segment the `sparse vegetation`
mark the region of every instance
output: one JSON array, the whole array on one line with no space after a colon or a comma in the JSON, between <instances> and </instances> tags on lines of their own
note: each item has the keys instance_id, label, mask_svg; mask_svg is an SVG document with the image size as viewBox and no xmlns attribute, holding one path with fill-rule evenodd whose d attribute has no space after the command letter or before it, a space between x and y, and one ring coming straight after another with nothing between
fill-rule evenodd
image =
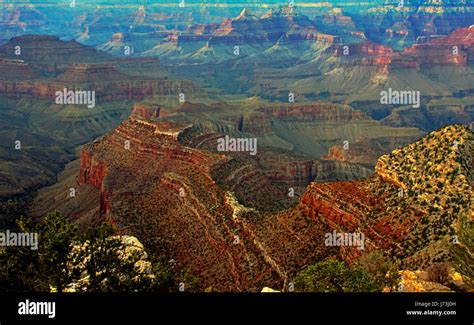
<instances>
[{"instance_id":1,"label":"sparse vegetation","mask_svg":"<svg viewBox=\"0 0 474 325\"><path fill-rule=\"evenodd\" d=\"M104 224L82 236L77 234L77 228L65 217L55 212L46 216L41 223L36 224L30 219L21 219L18 223L19 230L23 232L35 232L39 234L39 243L38 250L32 250L28 247L7 247L0 251L0 283L5 291L64 292L92 292L145 291L177 290L179 286L175 283L173 271L162 261L150 261L142 245L136 238L128 236L114 236L112 228L108 224Z\"/></svg>"},{"instance_id":2,"label":"sparse vegetation","mask_svg":"<svg viewBox=\"0 0 474 325\"><path fill-rule=\"evenodd\" d=\"M363 292L382 291L380 285L372 275L362 269L350 268L341 261L330 259L324 261L318 262L306 268L297 275L294 281L296 291L305 292Z\"/></svg>"}]
</instances>

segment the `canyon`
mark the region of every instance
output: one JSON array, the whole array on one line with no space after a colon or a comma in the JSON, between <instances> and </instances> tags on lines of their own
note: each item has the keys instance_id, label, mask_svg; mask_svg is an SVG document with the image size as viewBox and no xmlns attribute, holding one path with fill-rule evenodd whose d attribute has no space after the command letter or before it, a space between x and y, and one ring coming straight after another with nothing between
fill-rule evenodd
<instances>
[{"instance_id":1,"label":"canyon","mask_svg":"<svg viewBox=\"0 0 474 325\"><path fill-rule=\"evenodd\" d=\"M319 259L336 254L349 263L372 251L383 250L398 261L403 269L424 269L439 261L454 262L454 250L463 250L462 246L453 247L449 239L455 235L465 240L458 222L473 223L473 215L469 208L472 176L464 163L472 163L473 133L462 126L452 126L441 129L414 143L379 158L375 173L357 181L333 182L311 182L301 195L297 194L288 208L275 212L245 205L240 202L239 184L245 183L245 191L253 193L242 201L261 201L263 196L273 195L267 203L288 200L288 191L280 190L260 173L255 166L247 166L247 175L243 174L238 158L206 149L199 149L183 145L179 139L192 136L192 132L185 134L186 127L130 118L109 134L82 149L79 169L62 182L41 192L35 203L35 214L41 215L52 207L75 218L81 226L92 226L105 219L122 232L136 234L152 252L176 261L181 268L188 268L198 276L202 285L221 291L252 291L268 285L285 290L298 269ZM363 232L366 237L364 252L352 247L327 247L324 243L325 233L333 231L342 232ZM66 198L68 187L74 187L79 195L74 198ZM439 157L447 157L442 166L433 164ZM170 127L178 132L176 138L166 134ZM448 145L454 141L460 144L456 152ZM438 185L438 179L449 179L445 186ZM258 186L259 191L252 191L252 184ZM225 175L227 183L223 182L220 175ZM433 205L432 195L438 197ZM400 188L405 190L401 197Z\"/></svg>"},{"instance_id":2,"label":"canyon","mask_svg":"<svg viewBox=\"0 0 474 325\"><path fill-rule=\"evenodd\" d=\"M350 266L372 253L383 252L402 274L424 274L431 266L446 262L467 280L474 279L472 272L472 185L474 97L474 13L472 0L464 4L449 0L435 2L420 0L400 8L392 3L325 3L317 6L235 5L189 3L189 7L127 4L120 8L84 3L72 10L66 6L35 4L1 6L0 11L0 210L0 224L13 224L18 215L27 215L38 221L55 209L70 218L82 234L106 221L117 234L136 236L153 258L172 261L179 281L189 274L196 278L199 291L256 292L268 287L287 292L298 273L317 262L335 258ZM64 88L92 92L97 96L95 105L57 105L54 94ZM325 245L326 233L363 233L364 247ZM384 102L380 94L393 90L413 91L420 95L417 104ZM258 151L219 150L219 139L244 139L258 142Z\"/></svg>"}]
</instances>

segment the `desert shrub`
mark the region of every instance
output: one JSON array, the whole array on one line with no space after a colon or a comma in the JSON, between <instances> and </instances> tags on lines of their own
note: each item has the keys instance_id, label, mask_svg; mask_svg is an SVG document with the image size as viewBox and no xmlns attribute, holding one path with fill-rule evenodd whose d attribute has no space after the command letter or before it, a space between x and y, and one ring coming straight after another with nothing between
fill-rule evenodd
<instances>
[{"instance_id":1,"label":"desert shrub","mask_svg":"<svg viewBox=\"0 0 474 325\"><path fill-rule=\"evenodd\" d=\"M112 227L105 223L99 227L89 231L84 235L79 235L76 226L71 223L69 219L56 211L47 215L40 223L36 223L29 219L22 218L17 222L20 232L38 233L38 250L33 250L29 247L22 247L10 246L0 250L0 288L5 291L40 292L47 292L51 291L64 292L90 291L98 292L135 291L169 291L177 287L174 278L174 272L168 268L167 264L160 260L150 260L142 244L134 236L115 236Z\"/></svg>"},{"instance_id":2,"label":"desert shrub","mask_svg":"<svg viewBox=\"0 0 474 325\"><path fill-rule=\"evenodd\" d=\"M378 287L379 291L383 290L385 288L393 289L399 281L398 269L395 264L388 258L384 252L379 250L380 251L374 251L364 255L355 262L352 268L354 269L363 271L371 275L374 279Z\"/></svg>"},{"instance_id":3,"label":"desert shrub","mask_svg":"<svg viewBox=\"0 0 474 325\"><path fill-rule=\"evenodd\" d=\"M343 262L331 259L328 259L314 264L301 271L296 277L294 281L295 291L308 292L367 292L378 291L379 287L373 277L365 271L350 268Z\"/></svg>"}]
</instances>

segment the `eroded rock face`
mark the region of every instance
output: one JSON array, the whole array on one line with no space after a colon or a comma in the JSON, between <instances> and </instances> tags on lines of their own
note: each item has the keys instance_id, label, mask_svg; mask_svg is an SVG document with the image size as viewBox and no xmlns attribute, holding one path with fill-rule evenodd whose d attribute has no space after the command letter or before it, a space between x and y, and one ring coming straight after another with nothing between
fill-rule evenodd
<instances>
[{"instance_id":1,"label":"eroded rock face","mask_svg":"<svg viewBox=\"0 0 474 325\"><path fill-rule=\"evenodd\" d=\"M423 65L433 64L438 65L458 65L463 66L467 65L467 56L466 51L462 48L458 49L454 55L453 45L445 44L441 45L429 44L416 44L409 48L404 51L404 54L414 56L418 62Z\"/></svg>"},{"instance_id":2,"label":"eroded rock face","mask_svg":"<svg viewBox=\"0 0 474 325\"><path fill-rule=\"evenodd\" d=\"M96 160L90 152L83 150L81 153L80 160L81 162L79 176L79 183L86 183L100 189L102 187L105 176L108 174L107 169L104 163Z\"/></svg>"},{"instance_id":3,"label":"eroded rock face","mask_svg":"<svg viewBox=\"0 0 474 325\"><path fill-rule=\"evenodd\" d=\"M391 47L384 45L374 43L367 41L356 44L349 44L345 49L343 45L334 46L335 50L336 50L335 55L338 56L346 55L345 51L347 51L346 53L352 55L356 55L379 56L386 56L390 57L395 53Z\"/></svg>"},{"instance_id":4,"label":"eroded rock face","mask_svg":"<svg viewBox=\"0 0 474 325\"><path fill-rule=\"evenodd\" d=\"M81 159L80 181L96 186L100 185L101 205L100 211L118 227L126 229L134 223L133 230L141 240L175 260L180 267L190 267L194 274L198 274L205 285L212 285L221 290L242 290L256 285L256 279L252 275L258 274L272 283L272 268L264 261L259 249L252 244L245 232L231 217L233 208L227 201L225 192L219 189L209 175L209 168L223 158L218 155L184 147L170 136L155 133L156 127L132 119L125 122L111 134L84 149ZM240 244L234 244L234 233L240 237ZM129 150L124 147L125 141L130 141ZM252 267L254 263L259 264L258 268ZM220 278L219 283L215 283L215 278ZM108 204L107 208L101 204Z\"/></svg>"},{"instance_id":5,"label":"eroded rock face","mask_svg":"<svg viewBox=\"0 0 474 325\"><path fill-rule=\"evenodd\" d=\"M316 221L322 222L339 232L349 232L360 231L366 235L366 243L364 253L354 247L341 247L340 256L350 263L362 254L375 249L381 249L390 253L403 264L412 269L426 268L434 263L442 261L453 263L454 256L452 249L458 249L450 242L454 233L460 238L468 226L460 227L460 223L473 223L473 218L469 208L472 200L472 188L469 184L469 168L461 167L472 163L472 153L468 153L472 147L472 133L466 128L458 125L447 127L432 133L418 142L383 156L379 159L374 176L362 181L327 183L311 183L298 206L305 214ZM453 147L453 140L463 144L458 147Z\"/></svg>"},{"instance_id":6,"label":"eroded rock face","mask_svg":"<svg viewBox=\"0 0 474 325\"><path fill-rule=\"evenodd\" d=\"M309 185L295 207L278 212L263 212L242 205L233 193L242 183L249 192L255 180L262 192L271 193L272 189L264 182L264 175L247 160L211 152L203 148L192 148L179 142L179 133L187 130L185 125L179 126L170 122L156 122L130 118L111 133L83 149L79 173L77 178L79 194L93 186L98 197L97 218L107 220L126 233L130 228L152 253L175 260L180 268L188 268L198 276L203 286L225 291L256 291L267 285L283 289L301 268L335 253L350 264L364 254L376 250L387 251L407 269L423 269L441 260L452 263L453 257L449 240L452 232L459 235L459 242L465 240L458 225L473 221L466 204L471 191L465 173L465 157L472 147L472 133L461 126L446 127L411 145L381 157L375 174L365 180L327 183L315 182ZM363 251L354 246L330 247L325 245L325 233L332 232L363 232L365 239ZM294 176L302 177L314 173L314 161L294 162ZM66 211L70 215L78 215L77 208L85 205L78 196L78 201ZM283 199L288 193L274 188L274 200ZM451 169L433 164L440 156ZM455 139L459 145L459 152L453 150L451 146ZM439 185L433 179L445 179L445 186ZM460 164L461 174L455 173L454 164Z\"/></svg>"},{"instance_id":7,"label":"eroded rock face","mask_svg":"<svg viewBox=\"0 0 474 325\"><path fill-rule=\"evenodd\" d=\"M29 64L21 60L0 59L0 80L29 80L38 78L38 76Z\"/></svg>"},{"instance_id":8,"label":"eroded rock face","mask_svg":"<svg viewBox=\"0 0 474 325\"><path fill-rule=\"evenodd\" d=\"M85 184L91 185L99 191L99 212L101 217L105 216L110 210L109 199L107 188L105 187L104 180L108 173L107 167L105 163L97 160L90 152L82 150L80 157L80 169L78 179L78 185Z\"/></svg>"},{"instance_id":9,"label":"eroded rock face","mask_svg":"<svg viewBox=\"0 0 474 325\"><path fill-rule=\"evenodd\" d=\"M61 41L59 37L46 35L24 35L22 36L14 37L7 43L0 46L0 57L12 59L20 59L45 68L49 67L52 71L56 66L61 66L67 64L101 62L111 59L110 55L85 46L75 41ZM20 52L17 51L19 46Z\"/></svg>"},{"instance_id":10,"label":"eroded rock face","mask_svg":"<svg viewBox=\"0 0 474 325\"><path fill-rule=\"evenodd\" d=\"M114 33L111 38L110 41L104 44L98 46L97 49L106 52L116 55L120 55L125 53L125 48L126 44L124 41L125 37L124 34L119 32L120 33ZM129 46L129 50L131 53L131 49Z\"/></svg>"},{"instance_id":11,"label":"eroded rock face","mask_svg":"<svg viewBox=\"0 0 474 325\"><path fill-rule=\"evenodd\" d=\"M323 20L324 24L327 25L335 27L336 26L340 28L344 28L355 29L355 24L352 18L351 17L344 14L342 9L340 8L335 8L329 12L326 13Z\"/></svg>"},{"instance_id":12,"label":"eroded rock face","mask_svg":"<svg viewBox=\"0 0 474 325\"><path fill-rule=\"evenodd\" d=\"M376 141L361 140L354 143L347 143L347 147L344 147L344 145L336 145L330 147L327 154L320 157L325 160L356 163L368 165L372 165L375 160L376 162L379 157L386 152Z\"/></svg>"},{"instance_id":13,"label":"eroded rock face","mask_svg":"<svg viewBox=\"0 0 474 325\"><path fill-rule=\"evenodd\" d=\"M411 47L406 49L402 54L414 57L420 64L453 65L465 66L470 62L474 60L473 56L474 52L474 27L472 27L458 29L446 36L441 37L429 38L427 41L416 44Z\"/></svg>"},{"instance_id":14,"label":"eroded rock face","mask_svg":"<svg viewBox=\"0 0 474 325\"><path fill-rule=\"evenodd\" d=\"M115 81L103 78L102 81L96 80L75 82L61 76L60 78L49 81L39 81L35 82L29 81L0 81L0 93L19 96L25 95L30 96L47 97L53 100L56 98L56 92L61 91L65 88L72 89L85 89L95 91L98 101L112 101L124 99L140 101L147 97L158 94L167 95L176 95L182 92L187 93L193 93L196 89L192 83L188 81L150 80L141 80L137 78L124 79ZM79 76L75 76L79 79L86 80Z\"/></svg>"},{"instance_id":15,"label":"eroded rock face","mask_svg":"<svg viewBox=\"0 0 474 325\"><path fill-rule=\"evenodd\" d=\"M464 28L460 28L445 36L441 37L436 37L429 41L429 44L438 45L446 44L447 45L461 45L466 48L471 47L474 43L474 25Z\"/></svg>"},{"instance_id":16,"label":"eroded rock face","mask_svg":"<svg viewBox=\"0 0 474 325\"><path fill-rule=\"evenodd\" d=\"M358 132L371 139L406 137L405 142L419 133L387 128L368 118L366 114L340 105L320 104L271 105L241 116L234 116L223 124L210 125L218 131L248 132L263 138L268 137L268 144L280 148L275 138L279 136L285 150L306 146L314 146L319 141L289 143L286 139L332 139L336 144L317 151L327 153L322 160L303 158L275 160L276 156L264 153L273 163L262 160L255 162L213 152L202 143L215 144L217 134L206 134L196 142L203 146L185 146L179 139L187 126L173 123L149 121L164 116L162 108L141 103L134 106L132 117L106 137L84 148L76 181L80 192L96 197L97 204L87 212L102 220L108 220L121 230L133 229L134 233L158 254L175 259L180 267L190 267L201 279L204 286L211 285L218 290L258 290L262 284L280 288L302 267L331 254L324 244L324 233L333 230L344 232L363 231L367 237L366 250L384 249L411 267L423 267L432 263L433 259L450 257L446 244L448 234L457 215L464 217L464 211L455 212L449 200L466 200L449 192L456 188L461 193L470 193L452 171L440 175L450 189L438 198L435 192L420 187L420 178L438 176L427 161L417 164L401 160L409 154L414 159L432 153L439 144L429 145L429 150L396 152L380 158L374 176L362 181L323 183L332 177L339 179L369 176L369 169L355 164L371 165L384 151L363 152L364 145L351 144L348 152L341 148L342 133L331 129L338 125L359 127L343 129L349 135ZM0 82L0 92L48 97L68 83L92 87L101 98L113 100L138 99L157 94L170 95L183 91L191 94L195 89L192 83L132 78L119 73L112 65L88 64L72 65L55 79L40 82L10 81ZM236 18L227 20L219 25L194 26L190 35L170 39L177 42L211 40L209 44L270 41L279 39L314 40L330 43L339 42L333 36L322 34L301 19L290 16L276 16L272 12L262 18L253 17L247 10ZM362 64L387 68L418 68L425 64L468 64L472 47L470 30L451 34L445 40L435 39L412 47L402 54L396 53L390 47L367 42L351 45L349 51L358 58L348 64ZM289 183L302 187L314 180L319 182L309 185L296 208L281 212L259 211L259 207L287 199ZM346 262L352 262L365 252L353 247L342 247L336 251ZM187 103L175 109L177 113L208 112L216 107ZM268 193L267 200L249 208L241 205L240 198L248 206L257 191ZM438 136L447 141L465 138L465 132L448 129L449 136L441 132ZM423 177L411 177L406 166L424 169L426 163L427 172L422 173ZM447 52L460 43L460 54L451 55ZM13 68L30 70L28 65L17 61ZM80 218L83 211L77 211L72 204L66 208ZM335 16L334 23L349 24L349 20ZM80 197L76 206L84 207L85 197ZM296 127L301 134L286 135ZM255 168L261 162L269 169ZM432 234L433 225L443 225ZM341 55L342 47L336 47L336 55ZM121 35L116 35L114 41L121 42ZM329 126L322 131L315 126ZM457 158L449 156L453 165ZM397 30L387 30L396 36Z\"/></svg>"},{"instance_id":17,"label":"eroded rock face","mask_svg":"<svg viewBox=\"0 0 474 325\"><path fill-rule=\"evenodd\" d=\"M13 38L7 43L0 46L0 69L3 73L0 79L0 93L19 97L24 95L29 96L48 97L54 100L56 91L61 91L65 88L95 91L98 101L109 101L129 99L138 100L157 95L177 95L181 93L193 93L197 89L190 81L177 81L131 76L117 70L116 64L127 64L126 59L111 62L112 57L105 53L80 44L75 41L61 41L58 37L50 36L26 35ZM120 40L121 35L116 35L116 41ZM135 62L147 62L142 59Z\"/></svg>"},{"instance_id":18,"label":"eroded rock face","mask_svg":"<svg viewBox=\"0 0 474 325\"><path fill-rule=\"evenodd\" d=\"M465 66L473 60L474 42L474 27L456 29L449 35L438 37L420 37L418 43L407 48L400 52L394 51L390 46L374 43L367 41L355 44L341 45L333 45L326 50L332 52L334 56L347 59L346 65L364 65L382 67L389 69L394 69L407 68L419 70L421 66L446 65L452 65Z\"/></svg>"},{"instance_id":19,"label":"eroded rock face","mask_svg":"<svg viewBox=\"0 0 474 325\"><path fill-rule=\"evenodd\" d=\"M300 120L311 119L321 121L335 121L339 122L360 121L367 119L367 115L365 113L339 105L327 103L323 103L319 104L297 104L286 107L282 105L274 105L270 107L263 107L258 110L263 113L268 117L282 119L293 119Z\"/></svg>"},{"instance_id":20,"label":"eroded rock face","mask_svg":"<svg viewBox=\"0 0 474 325\"><path fill-rule=\"evenodd\" d=\"M197 276L204 287L212 286L215 290L228 291L256 291L269 284L277 288L283 288L296 271L306 264L326 256L329 250L317 238L323 238L324 226L298 213L290 217L285 214L259 218L251 217L256 210L242 206L232 193L224 190L214 182L211 171L217 164L224 163L229 157L204 150L183 146L171 132L186 132L185 125L179 131L177 124L147 121L130 118L107 136L85 147L81 154L81 161L76 183L78 195L73 205L67 206L59 201L59 209L79 219L82 224L100 219L107 220L123 231L133 228L133 232L153 253L176 260L178 268L188 268ZM84 211L86 203L81 200L91 201L90 195L98 195L98 207L89 205L92 211ZM287 241L304 224L305 234L298 234L298 241ZM81 219L81 215L95 214L93 218ZM91 187L97 190L91 192Z\"/></svg>"},{"instance_id":21,"label":"eroded rock face","mask_svg":"<svg viewBox=\"0 0 474 325\"><path fill-rule=\"evenodd\" d=\"M238 17L224 19L221 24L198 25L190 27L186 32L176 37L178 45L189 42L209 41L209 45L218 44L252 44L264 42L269 42L274 43L281 39L296 41L311 40L329 44L337 43L341 43L341 37L322 33L317 31L308 17L301 15L293 15L292 13L281 11L270 11L262 17L255 17L248 9L244 9Z\"/></svg>"},{"instance_id":22,"label":"eroded rock face","mask_svg":"<svg viewBox=\"0 0 474 325\"><path fill-rule=\"evenodd\" d=\"M161 108L159 107L154 106L150 104L148 105L144 103L136 103L133 108L132 115L147 120L157 118L165 116L163 115L165 114L161 113Z\"/></svg>"}]
</instances>

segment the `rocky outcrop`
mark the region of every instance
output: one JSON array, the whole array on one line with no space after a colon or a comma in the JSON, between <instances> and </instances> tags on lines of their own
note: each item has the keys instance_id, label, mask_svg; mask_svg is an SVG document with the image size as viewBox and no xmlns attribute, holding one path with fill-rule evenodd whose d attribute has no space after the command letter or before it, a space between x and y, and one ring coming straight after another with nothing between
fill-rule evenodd
<instances>
[{"instance_id":1,"label":"rocky outcrop","mask_svg":"<svg viewBox=\"0 0 474 325\"><path fill-rule=\"evenodd\" d=\"M303 120L307 119L322 120L330 122L331 121L345 122L365 120L368 116L366 114L360 111L354 110L347 107L335 104L325 103L319 104L297 104L284 106L274 105L267 107L262 107L258 110L265 114L266 118L288 119L299 119Z\"/></svg>"},{"instance_id":2,"label":"rocky outcrop","mask_svg":"<svg viewBox=\"0 0 474 325\"><path fill-rule=\"evenodd\" d=\"M178 81L164 80L142 79L131 77L127 79L116 80L107 78L99 73L100 68L92 75L86 75L69 71L63 75L56 79L44 81L4 81L0 80L0 93L18 96L30 96L47 97L54 100L56 91L63 91L63 88L87 90L95 91L98 101L111 101L125 99L139 101L157 94L166 95L174 95L178 96L179 93L193 93L196 89L192 83L188 81ZM111 71L105 70L106 74Z\"/></svg>"},{"instance_id":3,"label":"rocky outcrop","mask_svg":"<svg viewBox=\"0 0 474 325\"><path fill-rule=\"evenodd\" d=\"M248 158L238 158L184 145L176 138L162 132L181 128L177 125L131 118L123 123L113 132L83 149L78 177L79 194L87 190L82 187L91 186L98 189L98 218L106 218L122 231L132 231L155 254L175 260L179 268L188 268L198 276L203 287L211 286L216 290L236 291L247 290L256 291L267 285L285 290L288 283L300 269L335 253L349 263L372 250L383 250L409 269L422 269L440 260L450 262L455 258L451 255L449 239L453 231L459 235L459 241L464 243L461 225L472 221L467 205L471 190L466 181L467 161L464 157L472 145L472 136L467 129L457 126L448 127L431 134L423 140L383 157L375 175L364 180L326 183L314 182L310 184L295 207L278 212L262 212L241 202L230 190L252 192L256 189L273 195L273 205L288 196L288 187L271 187L263 175ZM325 246L325 234L334 230L341 232L362 232L365 236L364 251L352 246L330 247ZM305 178L314 173L312 161L293 162L293 167L288 167L295 177ZM399 187L383 178L382 169L388 175L395 172L401 181L408 185L401 195ZM421 179L435 189L419 188ZM260 154L261 159L278 163L273 157ZM453 151L451 145L456 138L460 152ZM459 164L461 173L445 166ZM86 206L86 202L75 202L74 207ZM435 155L439 155L445 162L439 163ZM441 179L446 185L439 185Z\"/></svg>"},{"instance_id":4,"label":"rocky outcrop","mask_svg":"<svg viewBox=\"0 0 474 325\"><path fill-rule=\"evenodd\" d=\"M146 120L153 119L161 117L165 116L163 115L165 114L161 113L162 108L151 104L141 103L137 103L133 105L132 116L145 119Z\"/></svg>"},{"instance_id":5,"label":"rocky outcrop","mask_svg":"<svg viewBox=\"0 0 474 325\"><path fill-rule=\"evenodd\" d=\"M211 286L218 291L259 291L266 283L278 288L285 288L291 275L304 265L327 255L327 248L313 238L322 237L323 227L300 214L285 220L283 215L262 219L247 218L247 214L257 212L241 205L231 193L226 192L214 181L211 171L217 164L225 162L229 157L204 150L183 146L174 138L162 133L166 124L131 118L123 123L112 133L84 147L81 154L80 169L77 178L77 192L87 196L79 195L69 207L68 215L76 216L83 226L87 222L106 219L126 234L130 230L150 249L150 253L175 260L177 269L188 269L199 278L202 289ZM305 234L298 234L298 241L292 241L282 246L284 237L295 236L295 231L304 224L306 228ZM81 215L92 215L96 211L96 216L85 220ZM97 208L82 200L98 202ZM180 127L169 123L168 130ZM91 211L84 211L85 206L90 206ZM94 194L99 198L90 200ZM96 192L87 189L94 187Z\"/></svg>"},{"instance_id":6,"label":"rocky outcrop","mask_svg":"<svg viewBox=\"0 0 474 325\"><path fill-rule=\"evenodd\" d=\"M97 49L113 54L119 55L124 53L124 34L120 32L118 33L114 33L111 38L110 41L97 47ZM130 53L128 54L131 54L132 50L130 47Z\"/></svg>"},{"instance_id":7,"label":"rocky outcrop","mask_svg":"<svg viewBox=\"0 0 474 325\"><path fill-rule=\"evenodd\" d=\"M353 232L358 231L364 233L366 240L364 253L354 247L346 247L340 250L340 256L350 263L359 256L376 249L384 250L400 261L401 265L405 265L412 269L422 269L439 262L454 263L459 253L454 253L458 248L452 244L451 238L455 233L460 239L469 228L473 220L469 207L472 200L472 189L467 180L469 176L472 162L472 154L466 154L472 146L472 133L466 128L458 125L447 127L432 133L418 142L381 157L373 176L365 180L349 182L323 183L312 183L302 197L298 209L315 221L322 222L338 232ZM453 140L459 145L453 147Z\"/></svg>"},{"instance_id":8,"label":"rocky outcrop","mask_svg":"<svg viewBox=\"0 0 474 325\"><path fill-rule=\"evenodd\" d=\"M69 67L66 71L53 79L56 81L74 83L95 82L112 81L124 81L136 78L131 77L117 71L114 65L110 63L105 64L96 64L92 65L88 64L74 64Z\"/></svg>"},{"instance_id":9,"label":"rocky outcrop","mask_svg":"<svg viewBox=\"0 0 474 325\"><path fill-rule=\"evenodd\" d=\"M385 45L373 43L373 42L366 41L356 44L348 44L346 49L344 46L338 45L340 46L334 46L336 56L340 56L345 55L345 51L347 51L348 55L356 55L379 56L385 56L390 57L395 53L391 47Z\"/></svg>"},{"instance_id":10,"label":"rocky outcrop","mask_svg":"<svg viewBox=\"0 0 474 325\"><path fill-rule=\"evenodd\" d=\"M80 182L101 187L100 196L101 211L120 228L127 229L134 223L133 232L144 242L158 250L170 258L174 259L180 268L189 267L192 272L199 276L204 286L212 285L218 290L240 290L251 288L258 282L249 272L256 272L267 281L275 283L271 278L272 268L264 261L260 251L247 237L239 225L225 220L231 212L231 207L226 204L225 195L215 184L209 176L208 171L211 166L221 159L220 156L184 147L170 137L156 133L152 123L147 124L137 120L130 120L125 122L110 135L84 148L81 160ZM234 245L235 235L239 235L240 243ZM124 147L125 141L130 141L129 150ZM259 265L260 270L254 269L251 265ZM220 279L217 283L216 276Z\"/></svg>"},{"instance_id":11,"label":"rocky outcrop","mask_svg":"<svg viewBox=\"0 0 474 325\"><path fill-rule=\"evenodd\" d=\"M342 28L355 29L355 24L353 20L350 16L344 15L342 8L333 8L332 10L327 12L323 19L323 20L324 25L333 26L337 26L338 28Z\"/></svg>"},{"instance_id":12,"label":"rocky outcrop","mask_svg":"<svg viewBox=\"0 0 474 325\"><path fill-rule=\"evenodd\" d=\"M403 270L399 272L400 274L400 281L397 287L400 292L448 292L453 291L445 285L432 281L426 271L417 271ZM456 275L459 276L459 273Z\"/></svg>"},{"instance_id":13,"label":"rocky outcrop","mask_svg":"<svg viewBox=\"0 0 474 325\"><path fill-rule=\"evenodd\" d=\"M394 50L389 46L366 41L360 43L344 45L335 45L327 49L328 52L333 52L333 55L337 57L345 58L345 62L341 63L345 66L354 66L359 65L380 67L382 72L388 74L390 70L394 69L409 68L419 70L420 66L420 63L410 57L404 56Z\"/></svg>"},{"instance_id":14,"label":"rocky outcrop","mask_svg":"<svg viewBox=\"0 0 474 325\"><path fill-rule=\"evenodd\" d=\"M464 66L474 60L473 56L474 52L474 27L472 27L458 29L446 36L424 39L420 44L416 44L411 47L406 49L403 53L404 55L414 57L420 64L427 65L455 65Z\"/></svg>"},{"instance_id":15,"label":"rocky outcrop","mask_svg":"<svg viewBox=\"0 0 474 325\"><path fill-rule=\"evenodd\" d=\"M351 179L355 179L367 177L372 173L371 169L362 165L360 165L338 161L311 160L307 161L303 161L289 162L283 170L279 169L270 171L267 172L268 177L272 180L281 182L284 181L292 183L302 184L306 185L313 181L325 181Z\"/></svg>"},{"instance_id":16,"label":"rocky outcrop","mask_svg":"<svg viewBox=\"0 0 474 325\"><path fill-rule=\"evenodd\" d=\"M321 159L332 161L347 162L360 164L364 164L369 166L381 156L385 151L380 144L375 141L362 140L357 142L350 144L348 143L346 148L342 145L331 146L328 151L326 155L321 156Z\"/></svg>"},{"instance_id":17,"label":"rocky outcrop","mask_svg":"<svg viewBox=\"0 0 474 325\"><path fill-rule=\"evenodd\" d=\"M213 24L192 26L185 32L177 36L177 44L181 45L187 42L209 42L210 46L217 44L227 44L231 45L244 44L252 44L264 42L275 43L280 39L290 41L304 41L308 40L328 44L334 44L343 43L340 36L326 34L318 31L311 22L308 17L301 15L293 15L281 10L276 12L272 11L260 18L252 15L248 9L244 9L236 18L227 18L219 25Z\"/></svg>"},{"instance_id":18,"label":"rocky outcrop","mask_svg":"<svg viewBox=\"0 0 474 325\"><path fill-rule=\"evenodd\" d=\"M34 71L30 65L22 60L18 60L0 59L0 80L22 80L35 79L39 77Z\"/></svg>"},{"instance_id":19,"label":"rocky outcrop","mask_svg":"<svg viewBox=\"0 0 474 325\"><path fill-rule=\"evenodd\" d=\"M104 162L99 161L94 157L92 153L82 149L80 156L80 166L78 178L78 185L87 184L93 186L99 190L99 209L100 217L105 217L110 210L109 197L107 189L105 185L104 180L108 173L107 167Z\"/></svg>"},{"instance_id":20,"label":"rocky outcrop","mask_svg":"<svg viewBox=\"0 0 474 325\"><path fill-rule=\"evenodd\" d=\"M343 45L334 45L325 50L332 53L335 57L346 58L344 64L348 66L361 65L376 66L384 68L386 73L393 69L407 68L419 70L421 66L446 65L455 65L464 66L473 60L474 45L474 28L469 27L458 29L446 36L432 37L419 37L418 43L399 52L394 51L391 47L384 45L366 41L360 43Z\"/></svg>"},{"instance_id":21,"label":"rocky outcrop","mask_svg":"<svg viewBox=\"0 0 474 325\"><path fill-rule=\"evenodd\" d=\"M445 44L441 45L429 44L416 44L411 47L405 50L404 53L405 55L409 55L413 57L422 65L456 65L465 66L467 63L467 55L465 50L461 48L454 52L453 45Z\"/></svg>"},{"instance_id":22,"label":"rocky outcrop","mask_svg":"<svg viewBox=\"0 0 474 325\"><path fill-rule=\"evenodd\" d=\"M102 187L104 179L107 175L107 168L103 162L97 161L91 153L86 150L81 151L80 160L81 161L79 173L79 183L89 184L95 187L100 189Z\"/></svg>"},{"instance_id":23,"label":"rocky outcrop","mask_svg":"<svg viewBox=\"0 0 474 325\"><path fill-rule=\"evenodd\" d=\"M0 57L12 59L20 59L46 69L68 64L85 63L92 63L103 62L111 59L111 56L107 54L81 44L75 41L61 41L59 37L46 35L24 35L11 38L9 42L0 46ZM17 55L18 46L21 50L21 54Z\"/></svg>"},{"instance_id":24,"label":"rocky outcrop","mask_svg":"<svg viewBox=\"0 0 474 325\"><path fill-rule=\"evenodd\" d=\"M465 48L471 48L474 43L474 25L464 28L460 28L445 36L439 37L434 38L427 43L435 45L460 45Z\"/></svg>"}]
</instances>

